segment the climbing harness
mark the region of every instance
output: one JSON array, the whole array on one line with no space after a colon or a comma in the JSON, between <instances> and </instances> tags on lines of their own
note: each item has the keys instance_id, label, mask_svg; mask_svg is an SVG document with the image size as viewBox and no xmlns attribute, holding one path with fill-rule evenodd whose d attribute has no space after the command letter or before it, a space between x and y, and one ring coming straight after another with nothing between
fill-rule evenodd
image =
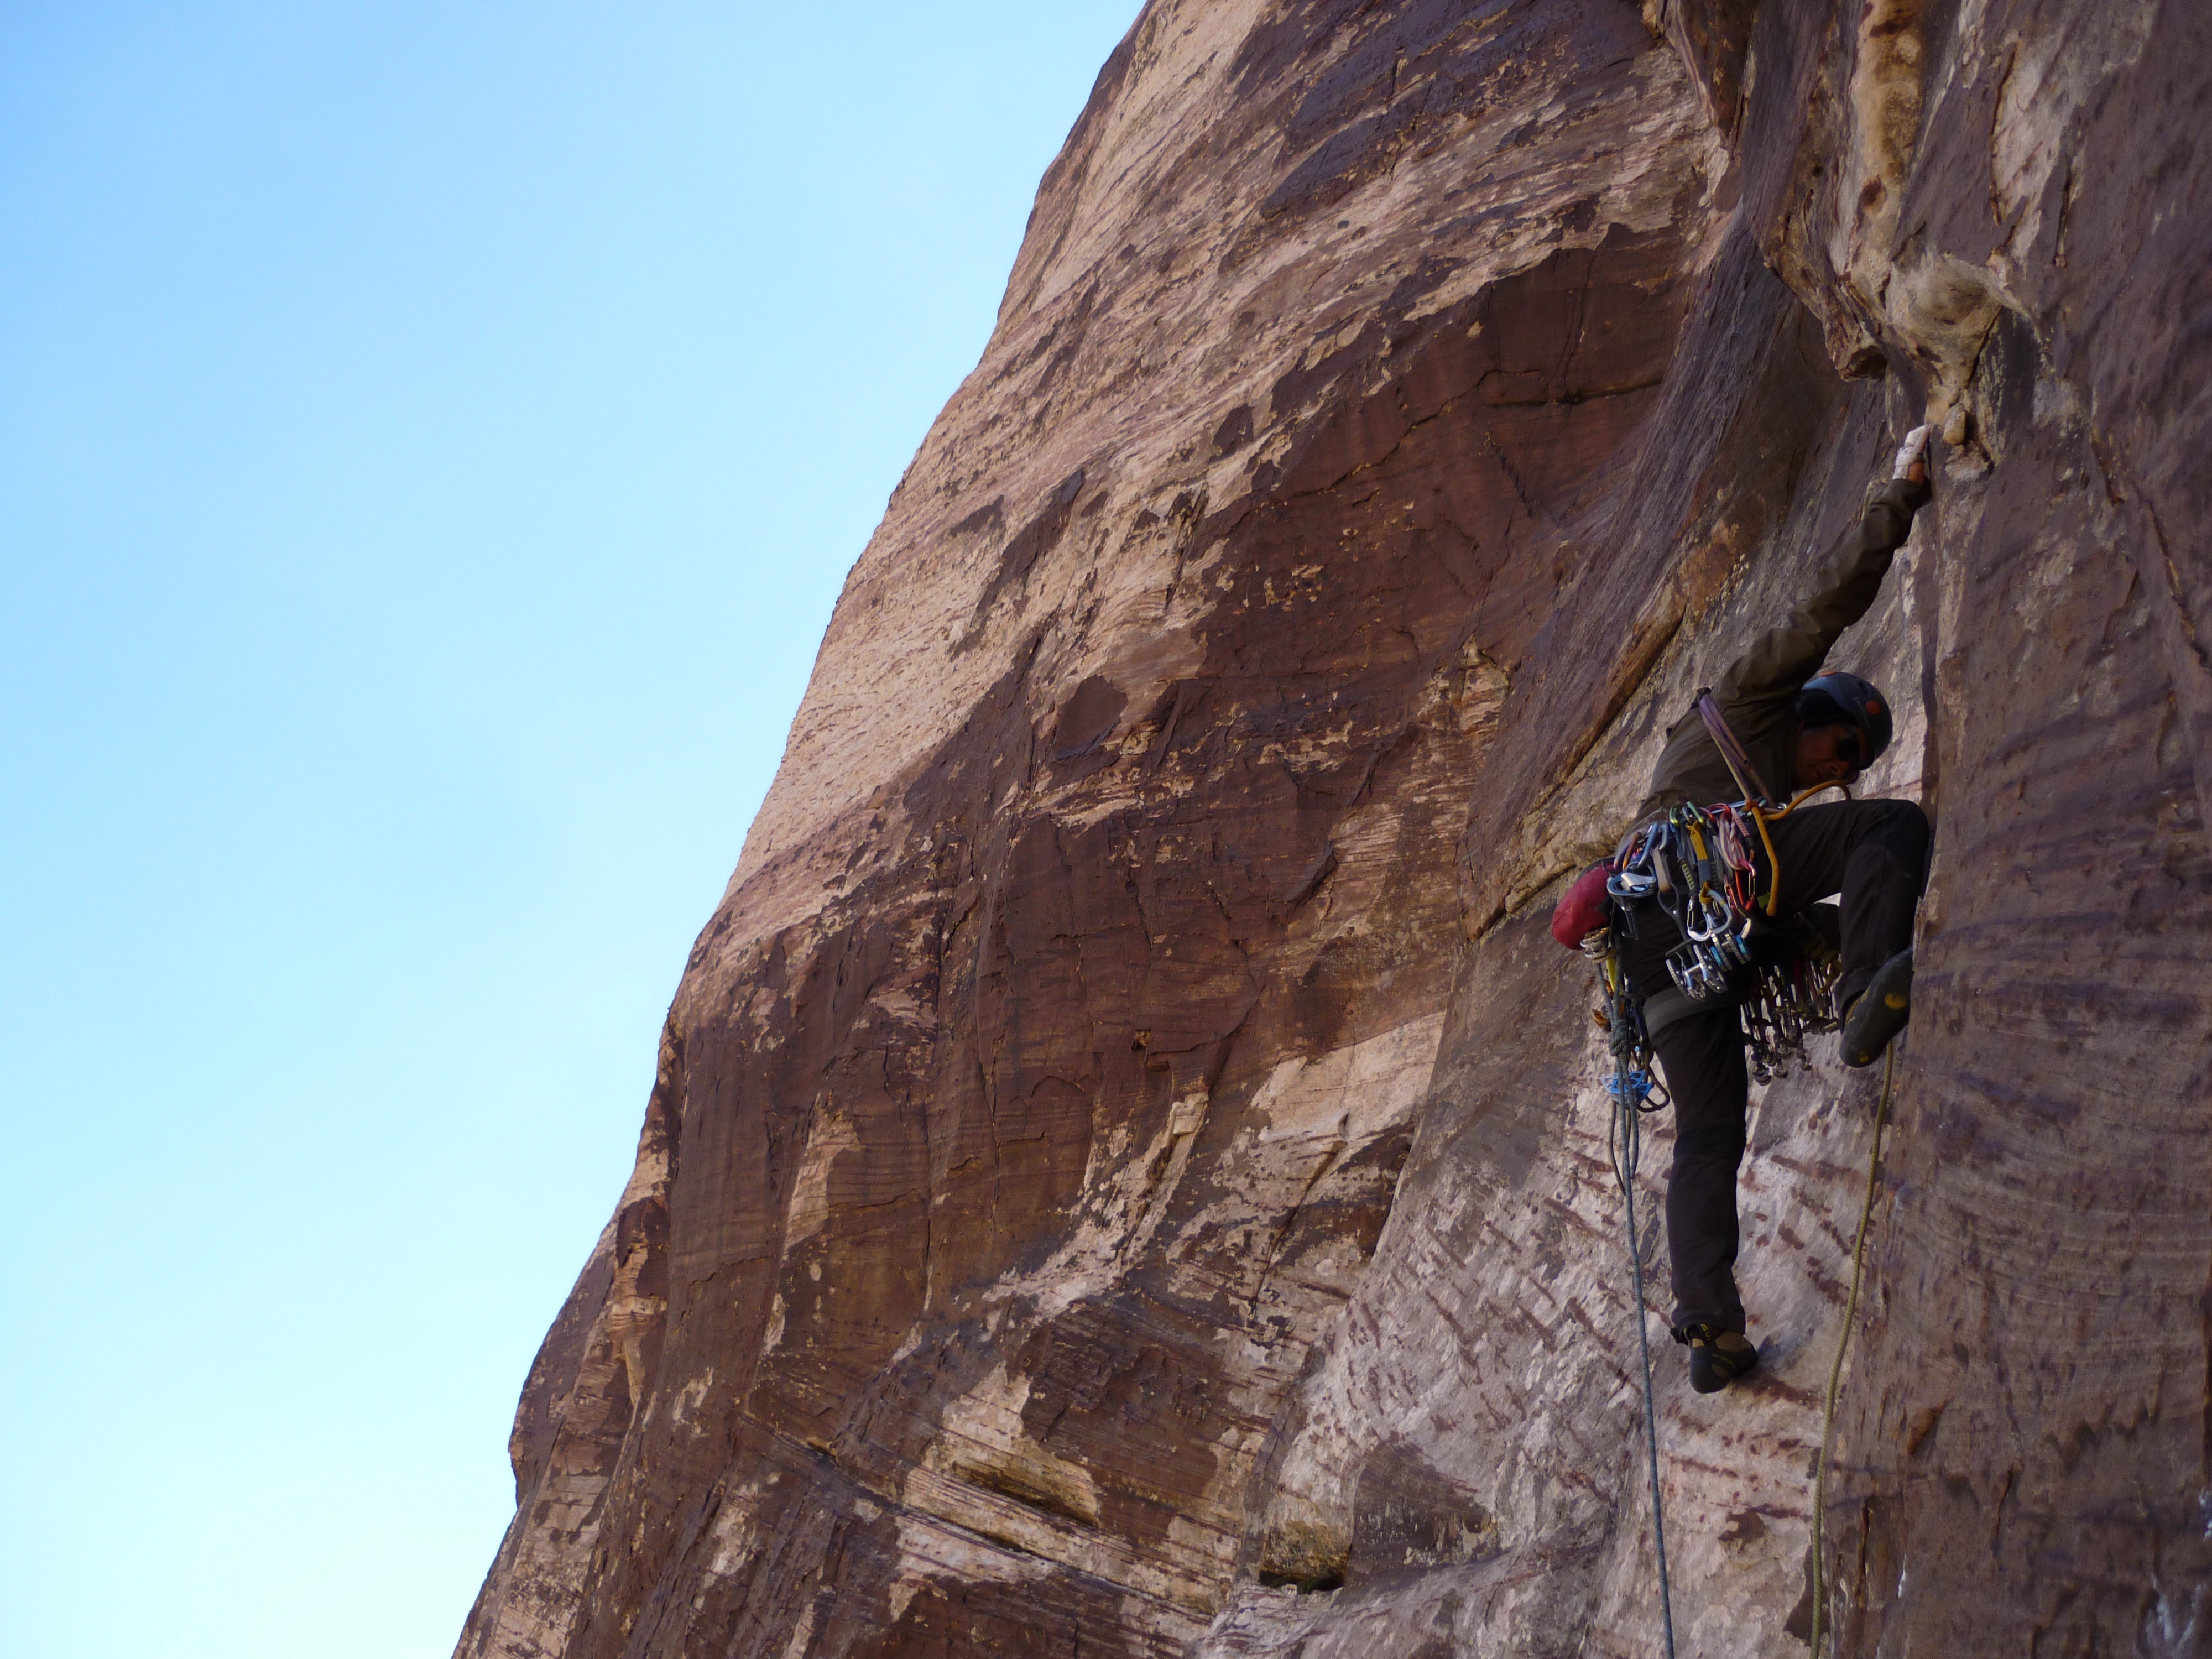
<instances>
[{"instance_id":1,"label":"climbing harness","mask_svg":"<svg viewBox=\"0 0 2212 1659\"><path fill-rule=\"evenodd\" d=\"M1812 1521L1812 1620L1808 1659L1819 1659L1823 1632L1826 1590L1823 1557L1827 1467L1831 1462L1835 1411L1844 1365L1862 1287L1865 1250L1876 1194L1882 1134L1893 1097L1896 1046L1893 1042L1887 1051L1881 1091L1875 1112L1864 1200L1853 1245L1852 1268L1843 1324L1826 1390L1821 1449L1815 1473L1815 1492Z\"/></svg>"},{"instance_id":2,"label":"climbing harness","mask_svg":"<svg viewBox=\"0 0 2212 1659\"><path fill-rule=\"evenodd\" d=\"M1658 1453L1657 1431L1634 1181L1640 1159L1643 1117L1669 1104L1664 1088L1656 1082L1650 1036L1621 966L1620 954L1608 928L1585 938L1581 947L1600 963L1606 1004L1600 1019L1605 1028L1614 1068L1607 1085L1613 1102L1608 1135L1608 1158L1626 1200L1627 1240L1632 1265L1632 1301L1641 1360L1648 1469L1666 1656L1675 1656Z\"/></svg>"},{"instance_id":3,"label":"climbing harness","mask_svg":"<svg viewBox=\"0 0 2212 1659\"><path fill-rule=\"evenodd\" d=\"M1802 791L1785 806L1771 810L1754 798L1705 807L1684 804L1631 831L1609 862L1606 893L1622 905L1651 900L1670 917L1683 940L1665 959L1673 985L1694 1003L1733 992L1740 1006L1753 1077L1761 1084L1788 1074L1792 1065L1802 1063L1807 1036L1833 1030L1832 994L1841 961L1835 945L1806 921L1774 928L1781 866L1767 829L1832 784ZM1752 849L1753 834L1766 849L1769 887L1763 902L1756 896L1757 866ZM1787 935L1778 949L1758 937L1761 928Z\"/></svg>"},{"instance_id":4,"label":"climbing harness","mask_svg":"<svg viewBox=\"0 0 2212 1659\"><path fill-rule=\"evenodd\" d=\"M1731 972L1752 965L1752 907L1755 866L1750 854L1745 810L1728 804L1705 808L1684 804L1633 831L1615 854L1607 892L1618 901L1654 900L1674 921L1684 941L1668 956L1666 965L1672 981L1686 996L1699 1000L1723 989Z\"/></svg>"}]
</instances>

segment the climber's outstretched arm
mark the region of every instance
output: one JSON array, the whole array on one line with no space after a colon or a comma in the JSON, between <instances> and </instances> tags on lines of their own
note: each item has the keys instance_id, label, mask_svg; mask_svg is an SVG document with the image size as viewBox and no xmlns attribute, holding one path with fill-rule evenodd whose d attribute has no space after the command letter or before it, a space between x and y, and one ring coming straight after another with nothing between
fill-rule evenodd
<instances>
[{"instance_id":1,"label":"climber's outstretched arm","mask_svg":"<svg viewBox=\"0 0 2212 1659\"><path fill-rule=\"evenodd\" d=\"M1714 688L1721 705L1791 696L1818 672L1838 637L1871 607L1897 549L1909 538L1914 513L1930 498L1923 453L1935 427L1923 424L1909 434L1895 459L1892 477L1873 495L1859 523L1834 545L1813 574L1809 594L1781 626L1760 635Z\"/></svg>"}]
</instances>

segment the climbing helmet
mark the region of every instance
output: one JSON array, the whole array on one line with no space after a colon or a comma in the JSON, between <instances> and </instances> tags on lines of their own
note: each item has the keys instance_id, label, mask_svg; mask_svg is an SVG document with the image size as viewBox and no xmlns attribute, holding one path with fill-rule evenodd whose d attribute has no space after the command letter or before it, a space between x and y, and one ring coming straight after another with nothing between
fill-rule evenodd
<instances>
[{"instance_id":1,"label":"climbing helmet","mask_svg":"<svg viewBox=\"0 0 2212 1659\"><path fill-rule=\"evenodd\" d=\"M1871 683L1854 674L1838 672L1822 674L1810 681L1797 694L1796 712L1802 726L1842 725L1853 729L1859 736L1859 751L1853 769L1861 771L1870 766L1887 747L1893 734L1892 715L1885 696Z\"/></svg>"}]
</instances>

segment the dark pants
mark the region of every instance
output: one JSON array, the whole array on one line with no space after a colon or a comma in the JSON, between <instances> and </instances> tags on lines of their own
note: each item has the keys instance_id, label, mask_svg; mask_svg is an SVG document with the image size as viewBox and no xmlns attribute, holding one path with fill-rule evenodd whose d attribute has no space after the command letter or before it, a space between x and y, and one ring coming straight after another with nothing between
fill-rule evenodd
<instances>
[{"instance_id":1,"label":"dark pants","mask_svg":"<svg viewBox=\"0 0 2212 1659\"><path fill-rule=\"evenodd\" d=\"M1746 1322L1732 1272L1739 1247L1735 1179L1746 1147L1747 1069L1738 1013L1732 1003L1679 1018L1656 1034L1653 1042L1674 1108L1676 1139L1665 1209L1678 1327L1698 1323L1741 1333ZM1925 815L1914 802L1879 799L1805 806L1770 828L1782 872L1779 910L1792 912L1840 892L1843 969L1838 989L1839 1006L1856 996L1884 961L1910 945L1915 911L1926 879L1930 833ZM1623 951L1629 981L1641 999L1671 985L1663 961L1681 936L1657 904L1645 901L1633 909L1637 937ZM1764 848L1758 852L1762 892L1766 878Z\"/></svg>"}]
</instances>

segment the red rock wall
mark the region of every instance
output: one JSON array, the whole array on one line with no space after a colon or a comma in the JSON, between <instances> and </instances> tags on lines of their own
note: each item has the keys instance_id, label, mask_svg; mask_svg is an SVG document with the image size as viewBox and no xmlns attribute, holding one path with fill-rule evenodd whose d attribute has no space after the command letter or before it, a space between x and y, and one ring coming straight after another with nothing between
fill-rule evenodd
<instances>
[{"instance_id":1,"label":"red rock wall","mask_svg":"<svg viewBox=\"0 0 2212 1659\"><path fill-rule=\"evenodd\" d=\"M1785 599L1924 404L1951 425L1936 496L1875 611L1838 649L1899 704L1899 740L1874 785L1928 804L1938 848L1829 1513L1843 1650L2191 1654L2212 1646L2209 996L2196 971L2212 919L2205 439L2207 22L2191 4L1557 0L1483 4L1155 0L1112 59L1042 191L992 343L926 441L841 599L779 777L674 1000L634 1179L532 1374L515 1425L519 1511L458 1650L464 1656L1650 1653L1657 1634L1625 1258L1580 969L1544 937L1544 898L1632 809L1661 726ZM1790 1652L1803 1632L1811 1460L1867 1152L1873 1080L1825 1066L1760 1092L1744 1178L1747 1299L1771 1364L1753 1384L1701 1399L1659 1355L1680 1650Z\"/></svg>"}]
</instances>

